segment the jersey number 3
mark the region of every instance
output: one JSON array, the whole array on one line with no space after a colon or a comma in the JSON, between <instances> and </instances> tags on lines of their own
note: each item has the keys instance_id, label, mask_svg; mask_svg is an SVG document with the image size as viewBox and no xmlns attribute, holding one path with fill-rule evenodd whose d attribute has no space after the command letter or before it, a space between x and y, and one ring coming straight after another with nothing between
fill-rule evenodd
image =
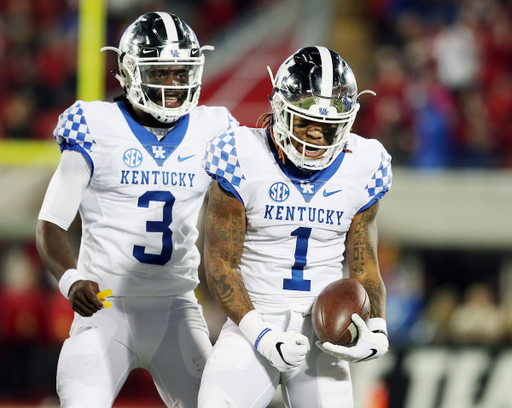
<instances>
[{"instance_id":1,"label":"jersey number 3","mask_svg":"<svg viewBox=\"0 0 512 408\"><path fill-rule=\"evenodd\" d=\"M159 265L164 265L171 259L172 251L172 232L169 227L172 221L172 208L176 198L169 191L149 191L140 196L138 202L138 207L148 208L151 201L163 202L163 219L160 221L146 221L146 231L151 232L162 233L162 249L160 254L146 254L144 246L135 245L133 249L133 255L139 262L148 264Z\"/></svg>"},{"instance_id":2,"label":"jersey number 3","mask_svg":"<svg viewBox=\"0 0 512 408\"><path fill-rule=\"evenodd\" d=\"M283 289L287 290L310 291L311 289L311 280L305 280L303 276L304 268L307 263L307 257L308 241L311 234L311 228L300 227L291 232L291 236L297 236L297 242L294 257L295 261L292 270L292 278L283 278Z\"/></svg>"}]
</instances>

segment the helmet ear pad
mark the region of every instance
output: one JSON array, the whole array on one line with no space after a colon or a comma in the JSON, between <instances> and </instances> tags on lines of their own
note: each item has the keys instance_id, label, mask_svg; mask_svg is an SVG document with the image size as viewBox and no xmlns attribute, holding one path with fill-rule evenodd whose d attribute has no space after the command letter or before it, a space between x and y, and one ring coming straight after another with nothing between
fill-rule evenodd
<instances>
[{"instance_id":1,"label":"helmet ear pad","mask_svg":"<svg viewBox=\"0 0 512 408\"><path fill-rule=\"evenodd\" d=\"M134 82L134 74L133 70L134 64L129 62L126 53L121 53L118 58L119 76L117 77L123 88L127 96L132 92L134 92L134 88L131 86Z\"/></svg>"},{"instance_id":2,"label":"helmet ear pad","mask_svg":"<svg viewBox=\"0 0 512 408\"><path fill-rule=\"evenodd\" d=\"M138 104L139 102L142 98L142 94L139 88L137 86L137 88L132 86L129 91L127 95L127 99L133 104Z\"/></svg>"}]
</instances>

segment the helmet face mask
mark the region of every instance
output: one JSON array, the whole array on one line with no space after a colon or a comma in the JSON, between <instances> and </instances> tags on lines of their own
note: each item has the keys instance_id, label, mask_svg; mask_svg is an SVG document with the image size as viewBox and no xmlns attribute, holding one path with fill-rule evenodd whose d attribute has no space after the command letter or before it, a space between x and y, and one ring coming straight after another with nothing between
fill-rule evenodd
<instances>
[{"instance_id":1,"label":"helmet face mask","mask_svg":"<svg viewBox=\"0 0 512 408\"><path fill-rule=\"evenodd\" d=\"M103 49L112 49L118 52L118 62L120 74L116 77L124 88L129 102L135 107L151 115L162 123L172 123L188 113L197 105L200 93L204 58L203 49L211 49L211 47L200 48L199 42L191 28L183 21L176 16L162 12L156 12L142 15L126 29L120 41L119 48L107 47Z\"/></svg>"},{"instance_id":2,"label":"helmet face mask","mask_svg":"<svg viewBox=\"0 0 512 408\"><path fill-rule=\"evenodd\" d=\"M167 62L158 65L151 63L139 63L139 69L141 76L141 89L143 96L142 100L146 102L149 107L154 110L167 109L174 109L173 115L181 116L188 113L190 104L198 104L193 99L195 95L199 96L200 85L201 81L201 70L199 65L172 65ZM180 114L181 111L185 112Z\"/></svg>"},{"instance_id":3,"label":"helmet face mask","mask_svg":"<svg viewBox=\"0 0 512 408\"><path fill-rule=\"evenodd\" d=\"M273 132L275 141L290 161L302 170L320 170L330 165L343 150L359 108L357 86L353 72L343 59L335 52L324 47L307 47L299 50L282 64L273 80L273 98L271 102L274 116ZM322 129L325 143L320 145L302 140L297 129L293 127L298 117ZM318 154L318 149L322 150L322 154Z\"/></svg>"}]
</instances>

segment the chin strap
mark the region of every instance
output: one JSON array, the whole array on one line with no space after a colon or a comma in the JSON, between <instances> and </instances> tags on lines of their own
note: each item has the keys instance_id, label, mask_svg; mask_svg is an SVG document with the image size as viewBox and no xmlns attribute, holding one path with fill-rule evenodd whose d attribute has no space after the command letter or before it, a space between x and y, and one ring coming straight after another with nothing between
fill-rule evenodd
<instances>
[{"instance_id":1,"label":"chin strap","mask_svg":"<svg viewBox=\"0 0 512 408\"><path fill-rule=\"evenodd\" d=\"M283 164L286 164L286 157L283 150L282 149L276 142L274 137L273 126L274 125L270 125L269 128L270 135L273 142L276 148L278 155L278 156L281 160Z\"/></svg>"}]
</instances>

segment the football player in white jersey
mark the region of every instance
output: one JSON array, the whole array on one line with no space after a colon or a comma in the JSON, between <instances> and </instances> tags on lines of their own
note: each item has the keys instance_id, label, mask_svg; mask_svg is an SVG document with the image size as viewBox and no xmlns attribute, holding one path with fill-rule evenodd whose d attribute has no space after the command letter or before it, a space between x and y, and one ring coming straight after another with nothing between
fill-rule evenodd
<instances>
[{"instance_id":1,"label":"football player in white jersey","mask_svg":"<svg viewBox=\"0 0 512 408\"><path fill-rule=\"evenodd\" d=\"M200 379L211 345L206 324L194 293L198 280L199 251L196 247L198 215L211 180L201 167L206 141L238 124L225 108L197 106L200 91L205 48L201 48L192 29L177 16L162 12L143 14L125 30L118 48L106 47L118 53L119 71L116 75L125 93L114 102L77 102L61 115L54 134L62 152L61 161L49 185L39 216L37 231L38 250L46 266L59 282L60 290L69 300L75 314L69 337L63 345L57 369L57 389L62 407L106 408L111 406L132 369L142 367L150 372L162 399L168 407L196 407ZM82 220L82 240L77 264L68 243L67 230L79 210ZM109 309L96 295L103 290L112 290Z\"/></svg>"},{"instance_id":2,"label":"football player in white jersey","mask_svg":"<svg viewBox=\"0 0 512 408\"><path fill-rule=\"evenodd\" d=\"M307 47L299 50L285 61L273 79L272 113L263 116L263 129L237 128L215 138L208 144L203 166L213 178L206 220L205 265L209 287L228 317L206 365L199 395L199 408L219 408L266 407L272 399L276 388L280 383L286 406L295 408L330 407L353 408L352 389L348 363L368 360L382 356L388 349L385 288L378 268L376 216L380 200L391 186L391 158L379 141L366 139L350 132L359 108L359 96L354 75L347 63L334 51L324 47ZM346 258L350 278L356 278L366 289L371 303L371 315L367 325L357 314L351 317L358 332L357 343L350 348L319 342L312 329L310 314L314 300L326 285L343 277L342 265Z\"/></svg>"}]
</instances>

